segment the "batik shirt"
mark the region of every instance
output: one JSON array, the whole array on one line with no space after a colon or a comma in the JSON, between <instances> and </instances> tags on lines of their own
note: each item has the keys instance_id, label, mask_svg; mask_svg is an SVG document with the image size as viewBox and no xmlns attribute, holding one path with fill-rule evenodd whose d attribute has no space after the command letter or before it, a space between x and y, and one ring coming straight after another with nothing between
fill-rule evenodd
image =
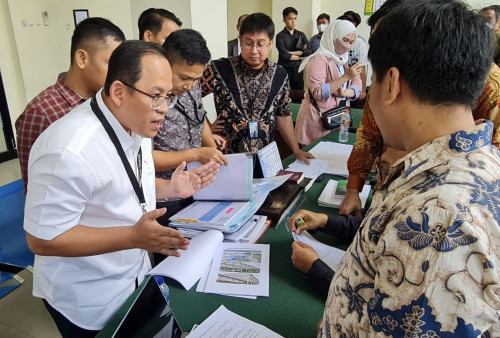
<instances>
[{"instance_id":1,"label":"batik shirt","mask_svg":"<svg viewBox=\"0 0 500 338\"><path fill-rule=\"evenodd\" d=\"M178 97L175 106L169 109L162 122L161 127L153 141L154 150L168 151L179 151L202 147L202 136L206 112L203 106L201 94L201 88L199 83L189 91ZM156 177L164 179L170 179L175 169L164 171L156 172ZM157 199L158 202L181 200L178 198L169 198L167 199Z\"/></svg>"},{"instance_id":2,"label":"batik shirt","mask_svg":"<svg viewBox=\"0 0 500 338\"><path fill-rule=\"evenodd\" d=\"M202 136L206 112L203 106L201 95L201 89L198 83L192 90L181 95L177 99L175 106L169 109L162 122L161 127L154 139L154 150L161 150L166 152L187 150L201 147L202 141ZM156 177L166 179L170 179L174 169L156 173Z\"/></svg>"},{"instance_id":3,"label":"batik shirt","mask_svg":"<svg viewBox=\"0 0 500 338\"><path fill-rule=\"evenodd\" d=\"M373 117L373 114L368 103L366 103L358 130L356 136L356 141L348 161L349 179L348 178L347 188L361 191L368 175L370 172L376 157L382 153L383 149L383 139L380 131ZM493 63L483 90L477 101L472 113L475 120L483 119L487 119L492 121L494 125L492 143L496 146L500 148L500 68ZM367 98L366 102L370 101Z\"/></svg>"},{"instance_id":4,"label":"batik shirt","mask_svg":"<svg viewBox=\"0 0 500 338\"><path fill-rule=\"evenodd\" d=\"M236 88L231 92L227 85L227 81L223 79L220 72L215 65L218 61L211 64L204 72L201 82L203 96L213 93L218 118L224 121L224 128L219 134L226 139L227 145L225 152L230 153L250 152L254 153L274 140L275 128L275 116L290 116L289 99L289 85L286 75L281 83L272 82L279 71L285 72L283 68L272 62L266 61L265 67L259 71L255 71L248 68L242 58L238 57L228 57L236 82ZM250 139L248 123L252 121L258 121L258 138ZM265 109L268 98L270 96L272 83L276 88L277 94L267 110ZM241 111L235 102L234 94L238 96L238 100L243 107Z\"/></svg>"},{"instance_id":5,"label":"batik shirt","mask_svg":"<svg viewBox=\"0 0 500 338\"><path fill-rule=\"evenodd\" d=\"M438 138L412 152L392 165L386 182L374 197L372 205L331 283L323 319L322 337L370 337L377 336L410 337L476 337L489 329L492 336L499 337L500 292L500 151L490 144L493 131L491 121L471 128Z\"/></svg>"}]
</instances>

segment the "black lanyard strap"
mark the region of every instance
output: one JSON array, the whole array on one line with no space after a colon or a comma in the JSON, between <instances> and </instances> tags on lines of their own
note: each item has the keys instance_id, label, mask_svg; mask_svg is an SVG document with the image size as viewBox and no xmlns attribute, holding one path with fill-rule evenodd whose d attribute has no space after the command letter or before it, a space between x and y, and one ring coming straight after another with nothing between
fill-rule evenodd
<instances>
[{"instance_id":1,"label":"black lanyard strap","mask_svg":"<svg viewBox=\"0 0 500 338\"><path fill-rule=\"evenodd\" d=\"M190 92L187 92L188 95L192 104L194 113L194 118L190 117L189 114L183 104L178 100L176 104L175 103L175 108L187 119L189 124L193 126L200 125L198 124L204 123L205 117L205 116L204 112L200 118L199 113L198 105L196 101Z\"/></svg>"},{"instance_id":2,"label":"black lanyard strap","mask_svg":"<svg viewBox=\"0 0 500 338\"><path fill-rule=\"evenodd\" d=\"M99 107L96 100L94 95L91 100L91 106L92 110L98 119L99 119L110 138L114 145L120 157L127 174L137 196L139 200L139 203L142 209L143 213L147 213L147 204L145 200L143 191L142 187L134 173L127 159L124 151L115 132ZM142 151L140 147L138 155L138 163L137 163L139 175L142 179Z\"/></svg>"}]
</instances>

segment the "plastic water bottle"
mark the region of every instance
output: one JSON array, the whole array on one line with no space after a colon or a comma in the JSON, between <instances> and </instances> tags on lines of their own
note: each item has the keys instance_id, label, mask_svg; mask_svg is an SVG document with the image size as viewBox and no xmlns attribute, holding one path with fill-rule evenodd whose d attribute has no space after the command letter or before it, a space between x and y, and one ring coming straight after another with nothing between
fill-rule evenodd
<instances>
[{"instance_id":1,"label":"plastic water bottle","mask_svg":"<svg viewBox=\"0 0 500 338\"><path fill-rule=\"evenodd\" d=\"M169 303L169 289L167 285L165 284L163 276L155 275L154 276L154 277L167 303L168 305Z\"/></svg>"},{"instance_id":2,"label":"plastic water bottle","mask_svg":"<svg viewBox=\"0 0 500 338\"><path fill-rule=\"evenodd\" d=\"M348 113L343 113L341 116L341 121L339 133L339 142L340 142L344 143L348 141L350 119L350 117Z\"/></svg>"}]
</instances>

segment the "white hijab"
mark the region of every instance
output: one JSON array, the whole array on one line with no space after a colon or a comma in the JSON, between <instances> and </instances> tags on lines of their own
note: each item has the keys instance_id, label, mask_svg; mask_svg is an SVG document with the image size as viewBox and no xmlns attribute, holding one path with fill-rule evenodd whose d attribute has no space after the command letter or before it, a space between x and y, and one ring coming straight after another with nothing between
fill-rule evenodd
<instances>
[{"instance_id":1,"label":"white hijab","mask_svg":"<svg viewBox=\"0 0 500 338\"><path fill-rule=\"evenodd\" d=\"M320 46L317 51L309 56L303 60L300 66L298 71L301 72L305 67L312 57L319 55L324 55L330 58L338 65L342 65L348 62L348 52L343 54L339 55L335 52L334 43L335 39L341 39L347 35L353 33L357 36L359 36L355 27L351 22L344 20L336 20L330 24L322 35L320 42Z\"/></svg>"}]
</instances>

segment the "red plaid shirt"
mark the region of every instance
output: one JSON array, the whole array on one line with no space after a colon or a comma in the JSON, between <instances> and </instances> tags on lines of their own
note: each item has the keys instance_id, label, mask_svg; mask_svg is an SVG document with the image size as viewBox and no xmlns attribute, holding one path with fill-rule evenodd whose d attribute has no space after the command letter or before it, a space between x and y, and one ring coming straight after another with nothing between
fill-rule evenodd
<instances>
[{"instance_id":1,"label":"red plaid shirt","mask_svg":"<svg viewBox=\"0 0 500 338\"><path fill-rule=\"evenodd\" d=\"M86 100L79 95L64 83L65 74L60 74L55 84L45 89L29 102L22 114L17 119L15 125L17 133L17 150L20 162L21 170L25 191L26 192L28 177L27 169L30 149L38 137L49 125L63 116L71 110L82 103Z\"/></svg>"}]
</instances>

